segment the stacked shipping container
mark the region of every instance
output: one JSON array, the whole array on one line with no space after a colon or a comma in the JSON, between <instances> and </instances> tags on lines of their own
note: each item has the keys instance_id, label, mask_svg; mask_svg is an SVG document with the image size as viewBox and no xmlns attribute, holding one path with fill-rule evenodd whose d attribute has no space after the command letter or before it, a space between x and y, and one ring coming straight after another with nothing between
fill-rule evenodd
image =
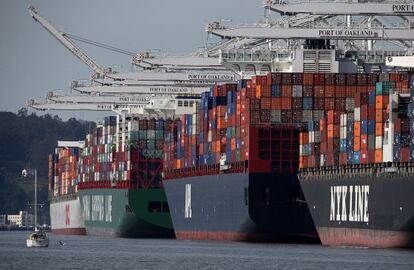
<instances>
[{"instance_id":1,"label":"stacked shipping container","mask_svg":"<svg viewBox=\"0 0 414 270\"><path fill-rule=\"evenodd\" d=\"M357 89L353 101L354 108L349 106L344 110L329 110L326 117L318 121L309 122L307 132L301 133L300 144L300 168L306 168L358 164L367 164L380 163L388 161L399 162L409 162L409 137L410 133L407 115L398 111L400 95L407 95L409 89L408 76L404 74L381 74L378 79L381 80L372 85L372 80L367 89ZM358 74L357 81L362 76ZM391 144L391 148L384 147ZM393 142L387 142L393 138ZM389 157L390 152L394 154Z\"/></svg>"},{"instance_id":2,"label":"stacked shipping container","mask_svg":"<svg viewBox=\"0 0 414 270\"><path fill-rule=\"evenodd\" d=\"M49 178L49 192L51 192L52 197L55 197L73 194L77 192L78 170L78 163L80 151L78 147L57 147L54 154L49 154L49 170L48 174Z\"/></svg>"},{"instance_id":3,"label":"stacked shipping container","mask_svg":"<svg viewBox=\"0 0 414 270\"><path fill-rule=\"evenodd\" d=\"M105 117L103 125L98 126L95 130L86 136L85 147L79 163L80 171L80 181L79 188L88 188L99 187L106 188L110 187L127 188L142 187L146 188L153 187L161 187L162 156L164 143L164 127L170 128L170 121L166 121L162 119L141 119L135 115L123 115L117 116Z\"/></svg>"}]
</instances>

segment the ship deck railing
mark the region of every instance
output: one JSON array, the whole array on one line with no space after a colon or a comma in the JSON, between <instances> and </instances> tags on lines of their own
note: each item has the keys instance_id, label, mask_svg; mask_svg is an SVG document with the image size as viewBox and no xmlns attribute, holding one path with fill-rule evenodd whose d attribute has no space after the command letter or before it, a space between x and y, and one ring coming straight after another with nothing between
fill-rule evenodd
<instances>
[{"instance_id":1,"label":"ship deck railing","mask_svg":"<svg viewBox=\"0 0 414 270\"><path fill-rule=\"evenodd\" d=\"M169 179L182 178L202 176L211 175L227 174L234 173L244 173L248 171L248 166L246 161L241 161L239 162L232 162L226 163L228 169L224 170L220 170L220 164L215 164L200 166L195 166L184 168L175 169L175 168L171 169L165 168L163 174L164 172L164 179L168 180Z\"/></svg>"},{"instance_id":2,"label":"ship deck railing","mask_svg":"<svg viewBox=\"0 0 414 270\"><path fill-rule=\"evenodd\" d=\"M368 175L399 174L406 175L414 175L414 162L410 161L411 162L389 162L370 164L355 164L335 166L331 166L307 168L303 168L299 170L299 176L303 177L303 178L315 176L319 176L332 177L340 175L348 175L351 177L354 175L359 175L363 174Z\"/></svg>"}]
</instances>

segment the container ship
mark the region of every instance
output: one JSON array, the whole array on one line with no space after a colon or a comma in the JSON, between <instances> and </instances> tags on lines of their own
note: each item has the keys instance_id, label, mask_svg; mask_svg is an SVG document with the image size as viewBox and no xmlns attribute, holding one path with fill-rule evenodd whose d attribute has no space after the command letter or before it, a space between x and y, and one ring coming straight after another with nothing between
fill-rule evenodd
<instances>
[{"instance_id":1,"label":"container ship","mask_svg":"<svg viewBox=\"0 0 414 270\"><path fill-rule=\"evenodd\" d=\"M411 93L409 93L410 74L380 74L378 83L358 88L353 101L354 106L345 111L328 110L327 117L318 121L310 122L307 131L301 133L300 181L321 241L325 245L337 245L363 246L377 248L400 247L414 247L414 205L412 195L414 188L414 126L413 109L414 95L413 80L411 76Z\"/></svg>"},{"instance_id":2,"label":"container ship","mask_svg":"<svg viewBox=\"0 0 414 270\"><path fill-rule=\"evenodd\" d=\"M315 79L325 82L325 74L303 73L268 73L270 74L253 76L251 80L243 80L236 84L217 85L202 95L199 107L194 106L192 114L182 115L180 119L172 123L171 133L167 134L164 152L164 184L177 239L256 241L318 241L315 227L303 196L297 176L299 165L299 132L305 122L323 117L325 106L335 107L334 97L329 98L326 103L316 102L314 97Z\"/></svg>"},{"instance_id":3,"label":"container ship","mask_svg":"<svg viewBox=\"0 0 414 270\"><path fill-rule=\"evenodd\" d=\"M103 123L86 136L85 147L81 154L79 162L79 176L78 191L84 224L88 235L95 235L125 237L154 237L161 238L174 236L168 206L162 186L161 176L162 168L162 155L164 128L168 122L161 119L142 119L137 116L124 114L124 115L106 117Z\"/></svg>"},{"instance_id":4,"label":"container ship","mask_svg":"<svg viewBox=\"0 0 414 270\"><path fill-rule=\"evenodd\" d=\"M83 147L83 143L76 141L58 141L58 146L55 150L55 153L49 155L49 170L48 174L49 182L50 216L52 233L58 234L81 235L87 235L81 210L80 202L77 191L78 163L79 157Z\"/></svg>"}]
</instances>

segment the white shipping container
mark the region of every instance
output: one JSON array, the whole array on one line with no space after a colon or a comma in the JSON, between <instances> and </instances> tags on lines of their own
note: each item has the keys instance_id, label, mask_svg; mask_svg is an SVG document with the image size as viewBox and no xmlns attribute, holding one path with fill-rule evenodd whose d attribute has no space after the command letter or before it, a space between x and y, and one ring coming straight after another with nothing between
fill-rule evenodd
<instances>
[{"instance_id":1,"label":"white shipping container","mask_svg":"<svg viewBox=\"0 0 414 270\"><path fill-rule=\"evenodd\" d=\"M376 136L375 147L377 149L382 149L383 143L383 137L381 136Z\"/></svg>"},{"instance_id":2,"label":"white shipping container","mask_svg":"<svg viewBox=\"0 0 414 270\"><path fill-rule=\"evenodd\" d=\"M354 120L356 121L360 121L361 117L360 119L360 107L356 107L354 110Z\"/></svg>"},{"instance_id":3,"label":"white shipping container","mask_svg":"<svg viewBox=\"0 0 414 270\"><path fill-rule=\"evenodd\" d=\"M346 139L346 127L341 126L340 129L340 139Z\"/></svg>"},{"instance_id":4,"label":"white shipping container","mask_svg":"<svg viewBox=\"0 0 414 270\"><path fill-rule=\"evenodd\" d=\"M323 161L325 161L324 156L322 153L320 156L320 164L322 167L325 166L325 162Z\"/></svg>"}]
</instances>

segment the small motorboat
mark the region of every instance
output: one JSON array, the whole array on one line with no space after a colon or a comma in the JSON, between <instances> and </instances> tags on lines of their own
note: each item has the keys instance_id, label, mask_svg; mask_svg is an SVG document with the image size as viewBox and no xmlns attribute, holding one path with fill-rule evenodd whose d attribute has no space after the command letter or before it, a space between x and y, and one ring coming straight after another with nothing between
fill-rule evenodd
<instances>
[{"instance_id":1,"label":"small motorboat","mask_svg":"<svg viewBox=\"0 0 414 270\"><path fill-rule=\"evenodd\" d=\"M34 232L29 235L26 241L27 245L27 247L48 247L49 243L49 240L46 233L43 231L39 230L35 230Z\"/></svg>"}]
</instances>

